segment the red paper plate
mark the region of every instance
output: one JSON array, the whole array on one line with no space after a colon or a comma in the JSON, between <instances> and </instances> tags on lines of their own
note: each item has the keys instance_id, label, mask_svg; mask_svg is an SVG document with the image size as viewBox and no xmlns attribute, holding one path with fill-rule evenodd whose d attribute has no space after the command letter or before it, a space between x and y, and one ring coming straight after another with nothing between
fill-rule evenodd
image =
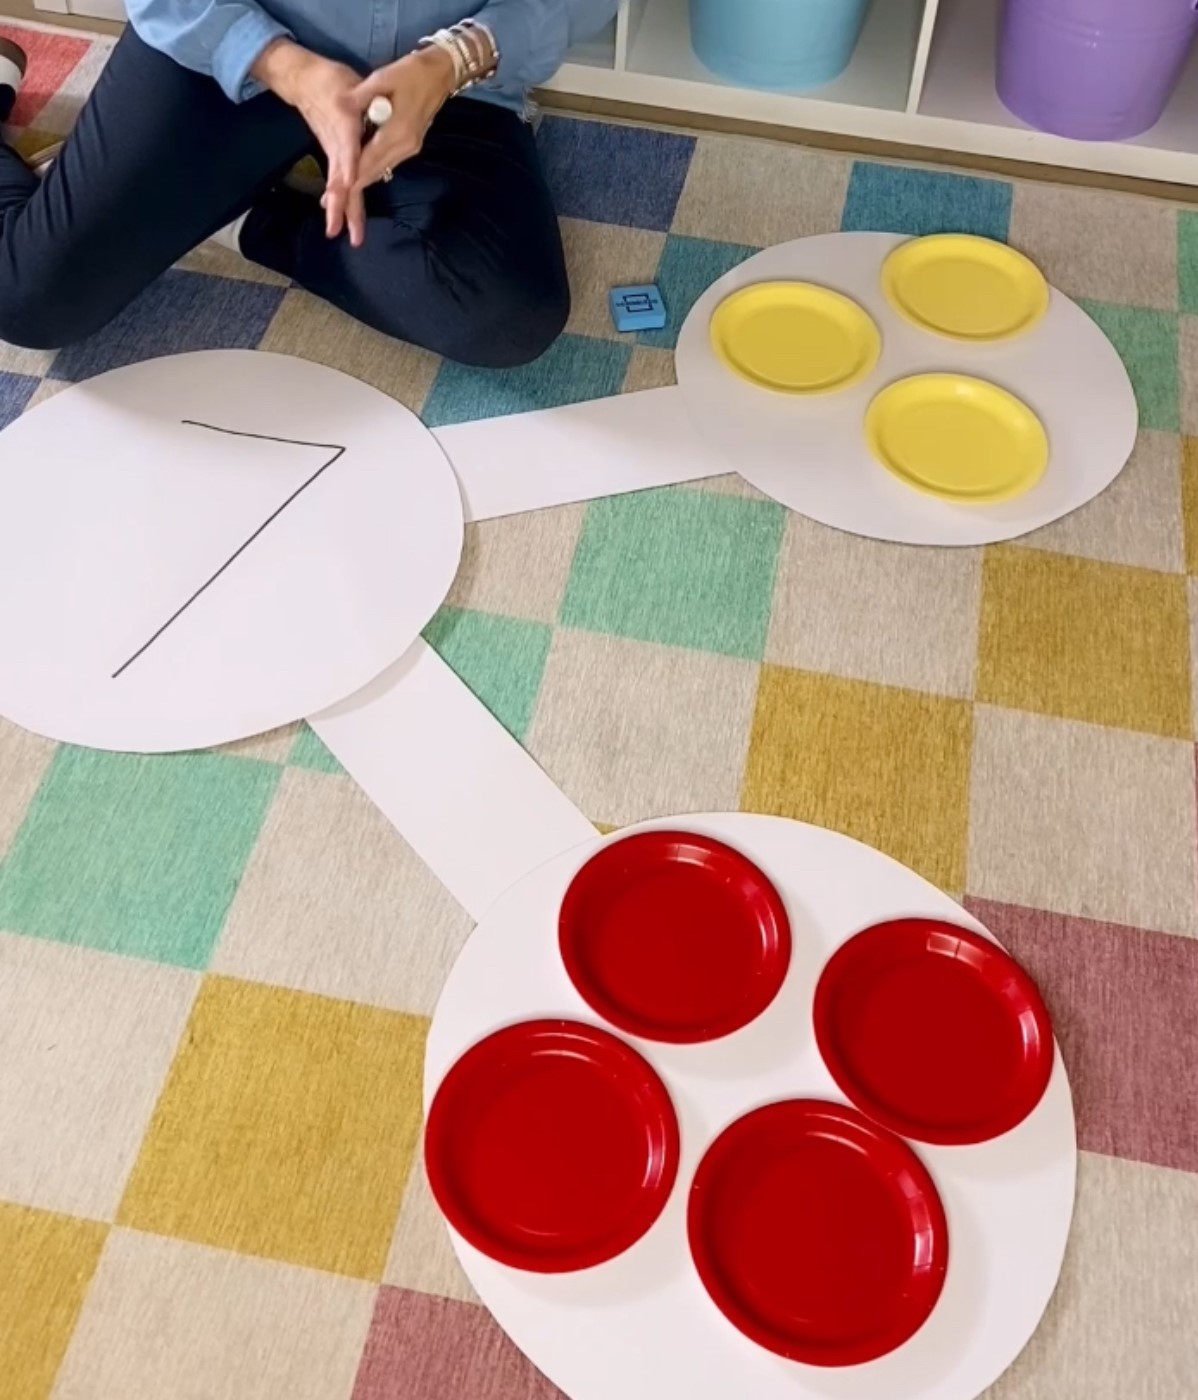
<instances>
[{"instance_id":1,"label":"red paper plate","mask_svg":"<svg viewBox=\"0 0 1198 1400\"><path fill-rule=\"evenodd\" d=\"M598 1028L568 1021L536 1021L509 1027L476 1044L449 1070L434 1099L426 1125L425 1154L430 1184L440 1208L457 1232L486 1255L515 1268L542 1273L560 1273L589 1268L622 1254L648 1231L666 1204L676 1179L679 1153L678 1123L667 1089L649 1064L626 1044Z\"/></svg>"},{"instance_id":2,"label":"red paper plate","mask_svg":"<svg viewBox=\"0 0 1198 1400\"><path fill-rule=\"evenodd\" d=\"M827 1367L863 1364L895 1350L919 1330L938 1302L947 1269L949 1229L933 1180L910 1147L848 1106L811 1100L791 1100L764 1107L733 1123L712 1145L698 1168L690 1196L688 1224L692 1255L705 1288L726 1317L755 1343L790 1360Z\"/></svg>"},{"instance_id":3,"label":"red paper plate","mask_svg":"<svg viewBox=\"0 0 1198 1400\"><path fill-rule=\"evenodd\" d=\"M816 990L814 1013L816 1039L826 1064L843 1093L874 1120L909 1139L943 1145L965 1145L993 1139L1019 1125L1038 1104L1049 1083L1054 1055L1053 1031L1047 1010L1031 978L995 943L969 929L933 920L910 919L879 924L850 939L828 962Z\"/></svg>"},{"instance_id":4,"label":"red paper plate","mask_svg":"<svg viewBox=\"0 0 1198 1400\"><path fill-rule=\"evenodd\" d=\"M588 1004L608 1022L631 1035L658 1042L693 1043L721 1038L749 1024L771 1004L785 980L791 953L790 923L780 895L762 871L736 850L709 837L674 831L651 831L611 842L579 870L562 903L559 928L561 953L569 977Z\"/></svg>"}]
</instances>

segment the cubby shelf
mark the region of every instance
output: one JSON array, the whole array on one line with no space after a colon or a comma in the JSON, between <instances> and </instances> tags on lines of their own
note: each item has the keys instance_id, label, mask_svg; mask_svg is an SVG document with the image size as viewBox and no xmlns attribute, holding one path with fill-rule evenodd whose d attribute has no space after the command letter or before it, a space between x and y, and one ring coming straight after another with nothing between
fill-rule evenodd
<instances>
[{"instance_id":1,"label":"cubby shelf","mask_svg":"<svg viewBox=\"0 0 1198 1400\"><path fill-rule=\"evenodd\" d=\"M558 94L652 107L683 121L689 116L741 120L822 133L1198 186L1198 52L1161 123L1136 141L1120 143L1082 143L1031 130L1009 113L996 96L994 77L1000 0L875 0L849 70L828 87L805 93L761 92L726 83L705 69L692 52L689 30L689 0L621 0L618 19L603 35L577 48L549 87ZM116 17L122 12L121 0L36 0L44 11Z\"/></svg>"},{"instance_id":2,"label":"cubby shelf","mask_svg":"<svg viewBox=\"0 0 1198 1400\"><path fill-rule=\"evenodd\" d=\"M1198 186L1198 51L1161 123L1142 137L1125 143L1080 143L1029 129L1002 106L994 79L1000 0L874 0L864 33L846 74L826 88L804 93L761 92L731 85L705 70L690 45L688 0L623 0L616 34L607 47L609 62L596 65L591 44L583 62L569 61L549 87L558 93L630 103L682 116L721 117L831 134Z\"/></svg>"}]
</instances>

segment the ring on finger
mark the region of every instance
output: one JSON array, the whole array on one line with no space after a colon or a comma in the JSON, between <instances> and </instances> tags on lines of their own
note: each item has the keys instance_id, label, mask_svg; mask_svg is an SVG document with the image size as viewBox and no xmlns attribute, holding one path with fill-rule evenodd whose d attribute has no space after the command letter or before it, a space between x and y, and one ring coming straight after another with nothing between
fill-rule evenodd
<instances>
[{"instance_id":1,"label":"ring on finger","mask_svg":"<svg viewBox=\"0 0 1198 1400\"><path fill-rule=\"evenodd\" d=\"M382 173L382 179L384 183L389 183L393 180L394 174L393 168L389 166L384 166Z\"/></svg>"}]
</instances>

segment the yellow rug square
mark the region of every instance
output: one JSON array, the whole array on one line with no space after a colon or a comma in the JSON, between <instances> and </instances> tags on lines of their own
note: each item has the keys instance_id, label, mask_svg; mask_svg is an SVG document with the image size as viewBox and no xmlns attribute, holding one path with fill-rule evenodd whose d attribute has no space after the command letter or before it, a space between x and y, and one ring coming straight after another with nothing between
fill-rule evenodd
<instances>
[{"instance_id":1,"label":"yellow rug square","mask_svg":"<svg viewBox=\"0 0 1198 1400\"><path fill-rule=\"evenodd\" d=\"M1192 738L1190 653L1186 582L1182 576L1022 548L992 548L984 560L977 699L1010 708L1177 738Z\"/></svg>"},{"instance_id":2,"label":"yellow rug square","mask_svg":"<svg viewBox=\"0 0 1198 1400\"><path fill-rule=\"evenodd\" d=\"M0 1391L7 1400L47 1400L100 1256L107 1233L105 1225L37 1210L0 1203Z\"/></svg>"},{"instance_id":3,"label":"yellow rug square","mask_svg":"<svg viewBox=\"0 0 1198 1400\"><path fill-rule=\"evenodd\" d=\"M380 1279L419 1138L423 1049L428 1025L423 1018L224 977L209 977L202 989L119 1210L121 1225L367 1279Z\"/></svg>"},{"instance_id":4,"label":"yellow rug square","mask_svg":"<svg viewBox=\"0 0 1198 1400\"><path fill-rule=\"evenodd\" d=\"M767 666L762 672L742 800L743 809L811 822L845 832L903 861L943 888L961 890L965 877L972 714L967 702L836 677Z\"/></svg>"},{"instance_id":5,"label":"yellow rug square","mask_svg":"<svg viewBox=\"0 0 1198 1400\"><path fill-rule=\"evenodd\" d=\"M60 143L63 137L33 128L26 128L16 133L12 144L19 154L27 160L35 159Z\"/></svg>"},{"instance_id":6,"label":"yellow rug square","mask_svg":"<svg viewBox=\"0 0 1198 1400\"><path fill-rule=\"evenodd\" d=\"M1189 574L1198 576L1198 438L1183 438L1182 481L1186 569Z\"/></svg>"}]
</instances>

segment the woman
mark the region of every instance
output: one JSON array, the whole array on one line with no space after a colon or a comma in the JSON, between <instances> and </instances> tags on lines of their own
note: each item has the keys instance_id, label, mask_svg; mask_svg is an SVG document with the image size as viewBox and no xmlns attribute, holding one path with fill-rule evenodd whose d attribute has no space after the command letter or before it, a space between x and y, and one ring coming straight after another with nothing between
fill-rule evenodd
<instances>
[{"instance_id":1,"label":"woman","mask_svg":"<svg viewBox=\"0 0 1198 1400\"><path fill-rule=\"evenodd\" d=\"M240 252L387 334L464 363L501 368L529 362L548 348L564 326L570 303L558 227L527 119L527 89L553 75L571 44L609 23L618 0L126 0L130 22L61 153L40 177L0 142L0 340L31 348L58 348L98 331L174 261L232 222ZM285 185L284 176L306 154L316 154L328 171L320 200ZM24 56L10 44L0 54L0 122L8 116Z\"/></svg>"}]
</instances>

